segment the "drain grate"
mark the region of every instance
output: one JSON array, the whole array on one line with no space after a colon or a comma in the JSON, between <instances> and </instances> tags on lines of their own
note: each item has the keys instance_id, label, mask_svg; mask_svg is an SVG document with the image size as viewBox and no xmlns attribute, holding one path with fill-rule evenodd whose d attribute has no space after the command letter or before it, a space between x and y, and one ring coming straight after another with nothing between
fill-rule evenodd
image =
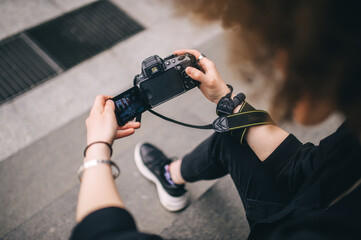
<instances>
[{"instance_id":1,"label":"drain grate","mask_svg":"<svg viewBox=\"0 0 361 240\"><path fill-rule=\"evenodd\" d=\"M133 20L118 8L108 1L98 1L87 6L69 13L63 16L34 28L26 31L26 34L56 61L63 69L67 69L102 51L127 38L143 30L143 27Z\"/></svg>"},{"instance_id":2,"label":"drain grate","mask_svg":"<svg viewBox=\"0 0 361 240\"><path fill-rule=\"evenodd\" d=\"M101 52L111 47L121 41L143 30L145 28L132 19L124 12L109 1L105 0L100 0L59 17L4 40L0 41L0 104L5 102L34 87L56 75Z\"/></svg>"},{"instance_id":3,"label":"drain grate","mask_svg":"<svg viewBox=\"0 0 361 240\"><path fill-rule=\"evenodd\" d=\"M6 100L16 96L30 89L56 74L56 70L49 65L27 42L21 35L19 35L2 42L0 49L0 103Z\"/></svg>"}]
</instances>

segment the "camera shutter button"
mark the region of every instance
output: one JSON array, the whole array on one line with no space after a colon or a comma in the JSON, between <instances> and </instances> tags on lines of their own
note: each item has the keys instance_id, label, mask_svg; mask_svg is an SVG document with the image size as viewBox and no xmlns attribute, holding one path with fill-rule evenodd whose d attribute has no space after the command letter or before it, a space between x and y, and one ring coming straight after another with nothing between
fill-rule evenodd
<instances>
[{"instance_id":1,"label":"camera shutter button","mask_svg":"<svg viewBox=\"0 0 361 240\"><path fill-rule=\"evenodd\" d=\"M178 60L178 61L182 61L184 58L185 60L185 56L183 55L179 57Z\"/></svg>"}]
</instances>

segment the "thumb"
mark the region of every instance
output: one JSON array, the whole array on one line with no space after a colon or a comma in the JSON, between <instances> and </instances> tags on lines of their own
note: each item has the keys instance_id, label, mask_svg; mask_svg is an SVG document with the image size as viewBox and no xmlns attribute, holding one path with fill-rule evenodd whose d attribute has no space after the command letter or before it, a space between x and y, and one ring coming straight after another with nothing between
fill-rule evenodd
<instances>
[{"instance_id":1,"label":"thumb","mask_svg":"<svg viewBox=\"0 0 361 240\"><path fill-rule=\"evenodd\" d=\"M195 68L191 67L187 67L186 70L187 75L193 79L199 81L199 82L203 82L206 81L206 75L201 71Z\"/></svg>"},{"instance_id":2,"label":"thumb","mask_svg":"<svg viewBox=\"0 0 361 240\"><path fill-rule=\"evenodd\" d=\"M114 112L115 110L114 102L111 100L107 100L105 106L104 111L107 112Z\"/></svg>"}]
</instances>

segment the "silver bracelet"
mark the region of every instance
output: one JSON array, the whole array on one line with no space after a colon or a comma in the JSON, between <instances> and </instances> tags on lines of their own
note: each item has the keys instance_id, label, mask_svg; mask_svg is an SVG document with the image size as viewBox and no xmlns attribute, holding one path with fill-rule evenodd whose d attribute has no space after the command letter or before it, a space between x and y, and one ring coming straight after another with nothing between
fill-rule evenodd
<instances>
[{"instance_id":1,"label":"silver bracelet","mask_svg":"<svg viewBox=\"0 0 361 240\"><path fill-rule=\"evenodd\" d=\"M115 180L119 175L120 174L120 170L117 164L111 160L101 160L93 159L88 161L87 161L80 166L77 172L78 177L80 181L81 181L84 170L92 167L97 166L101 164L108 164L110 165L112 170L112 174Z\"/></svg>"}]
</instances>

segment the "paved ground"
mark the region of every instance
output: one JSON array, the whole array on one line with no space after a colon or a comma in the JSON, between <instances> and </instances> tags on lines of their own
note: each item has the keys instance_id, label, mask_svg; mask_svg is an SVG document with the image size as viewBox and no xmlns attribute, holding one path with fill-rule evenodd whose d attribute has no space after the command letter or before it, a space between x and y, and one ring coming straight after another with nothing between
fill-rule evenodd
<instances>
[{"instance_id":1,"label":"paved ground","mask_svg":"<svg viewBox=\"0 0 361 240\"><path fill-rule=\"evenodd\" d=\"M145 1L114 0L114 2L145 26L146 30L106 51L84 62L70 70L0 107L0 238L9 239L67 239L74 224L77 193L79 185L76 178L76 171L82 160L82 150L85 145L85 129L84 122L96 94L116 94L130 87L134 75L140 71L140 63L146 57L153 54L168 55L175 49L186 47L199 49L215 62L224 79L235 87L236 91L244 91L252 103L259 108L268 108L268 98L257 98L257 92L264 91L266 87L258 82L242 81L241 68L228 63L227 34L216 24L208 26L197 26L187 20L173 16L172 6L160 0ZM199 226L218 212L207 212L207 208L200 208L205 204L211 206L218 203L224 210L239 203L239 220L244 220L240 200L233 190L222 192L223 184L229 184L229 180L224 180L208 191L215 181L203 182L187 185L192 197L192 204L184 213L168 213L159 204L154 187L138 173L133 162L133 148L139 140L148 140L164 148L165 152L171 156L182 156L212 132L189 129L171 124L146 113L143 118L142 128L134 136L116 142L114 148L114 159L120 165L122 173L116 183L126 205L134 215L141 230L162 234L167 237L174 235L180 238L183 230L177 231L182 222L194 221L194 226ZM91 1L87 0L38 0L34 1L18 0L0 0L0 39L55 17ZM178 119L198 124L207 124L215 118L214 107L196 89L157 108L158 111ZM334 130L340 122L340 117L334 116L321 125L310 129L291 124L282 125L288 130L293 132L304 141L318 142L321 138ZM222 239L222 235L214 235L214 231L206 230L194 233L197 238L212 233L215 239ZM230 204L222 204L223 199L211 202L213 198L220 195L229 196ZM244 237L248 230L243 224L243 231L234 231ZM216 223L227 221L220 214ZM233 220L238 214L229 217Z\"/></svg>"}]
</instances>

